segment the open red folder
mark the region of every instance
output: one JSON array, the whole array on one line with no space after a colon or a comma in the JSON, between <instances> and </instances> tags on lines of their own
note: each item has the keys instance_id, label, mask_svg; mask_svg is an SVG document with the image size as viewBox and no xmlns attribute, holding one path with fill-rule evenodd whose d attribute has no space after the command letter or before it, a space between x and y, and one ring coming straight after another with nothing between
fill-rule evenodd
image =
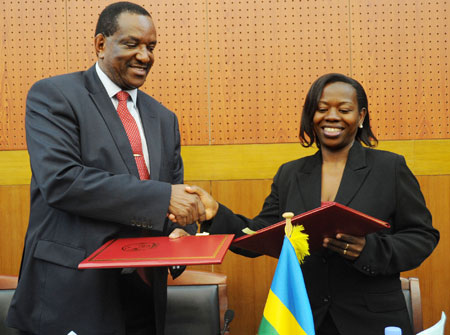
<instances>
[{"instance_id":1,"label":"open red folder","mask_svg":"<svg viewBox=\"0 0 450 335\"><path fill-rule=\"evenodd\" d=\"M167 237L150 237L122 238L110 240L93 253L79 264L78 268L82 269L101 268L149 267L179 265L219 264L221 263L230 244L233 239L234 235L209 235L205 236L184 236L177 239L170 239Z\"/></svg>"},{"instance_id":2,"label":"open red folder","mask_svg":"<svg viewBox=\"0 0 450 335\"><path fill-rule=\"evenodd\" d=\"M338 233L343 233L358 236L363 236L381 229L391 227L388 223L365 214L335 202L325 202L322 206L304 213L294 216L291 220L293 226L297 225L301 225L305 228L304 232L309 235L308 242L311 251L319 250L322 246L323 238L327 236L334 237ZM253 234L243 236L238 238L233 241L232 246L262 254L278 258L280 254L285 233L285 221L280 222L257 231Z\"/></svg>"}]
</instances>

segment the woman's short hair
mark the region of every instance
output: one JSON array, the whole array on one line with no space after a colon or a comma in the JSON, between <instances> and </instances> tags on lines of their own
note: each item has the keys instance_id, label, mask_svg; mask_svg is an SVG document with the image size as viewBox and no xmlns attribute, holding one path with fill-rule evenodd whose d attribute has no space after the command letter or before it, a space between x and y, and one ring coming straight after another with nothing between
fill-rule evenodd
<instances>
[{"instance_id":1,"label":"woman's short hair","mask_svg":"<svg viewBox=\"0 0 450 335\"><path fill-rule=\"evenodd\" d=\"M358 110L361 111L364 107L366 110L366 115L363 122L363 128L358 128L355 140L361 142L370 147L374 147L378 142L370 127L370 122L367 96L364 89L360 83L354 79L338 73L331 73L319 77L311 86L307 94L303 108L300 125L300 131L299 135L302 146L309 147L315 143L320 148L320 143L314 131L313 120L314 115L318 108L318 104L325 86L335 82L342 82L350 84L356 91Z\"/></svg>"}]
</instances>

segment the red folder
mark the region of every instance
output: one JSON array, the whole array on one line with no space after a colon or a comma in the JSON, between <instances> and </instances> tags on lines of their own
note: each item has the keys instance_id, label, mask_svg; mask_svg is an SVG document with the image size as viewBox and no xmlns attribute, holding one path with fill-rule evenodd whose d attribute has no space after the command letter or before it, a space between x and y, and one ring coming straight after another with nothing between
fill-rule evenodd
<instances>
[{"instance_id":1,"label":"red folder","mask_svg":"<svg viewBox=\"0 0 450 335\"><path fill-rule=\"evenodd\" d=\"M391 227L388 223L365 214L335 202L325 202L322 206L304 213L295 216L291 219L292 225L301 225L305 228L304 232L309 235L308 243L311 251L316 251L322 248L322 244L323 238L327 236L334 237L338 233L343 233L358 236L363 236L381 229ZM284 236L285 220L262 229L253 234L247 235L237 238L233 241L232 246L262 254L278 258L281 251Z\"/></svg>"},{"instance_id":2,"label":"red folder","mask_svg":"<svg viewBox=\"0 0 450 335\"><path fill-rule=\"evenodd\" d=\"M78 268L82 269L99 268L151 267L160 266L183 265L216 264L221 264L230 244L233 239L234 235L208 235L206 236L184 236L177 239L170 239L167 237L150 237L124 238L114 239L106 243L79 264Z\"/></svg>"}]
</instances>

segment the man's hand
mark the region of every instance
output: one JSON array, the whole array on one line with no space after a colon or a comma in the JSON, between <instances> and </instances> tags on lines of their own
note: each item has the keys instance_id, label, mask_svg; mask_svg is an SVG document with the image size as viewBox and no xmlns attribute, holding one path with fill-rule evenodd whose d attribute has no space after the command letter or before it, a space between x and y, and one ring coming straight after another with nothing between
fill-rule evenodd
<instances>
[{"instance_id":1,"label":"man's hand","mask_svg":"<svg viewBox=\"0 0 450 335\"><path fill-rule=\"evenodd\" d=\"M170 239L175 239L179 238L183 236L189 236L191 235L184 230L180 228L175 228L171 233L169 236Z\"/></svg>"},{"instance_id":2,"label":"man's hand","mask_svg":"<svg viewBox=\"0 0 450 335\"><path fill-rule=\"evenodd\" d=\"M186 186L186 191L192 194L195 194L199 196L202 203L205 209L206 216L206 220L209 220L213 218L217 213L219 206L218 202L207 192L201 188L197 186L188 186L187 188Z\"/></svg>"},{"instance_id":3,"label":"man's hand","mask_svg":"<svg viewBox=\"0 0 450 335\"><path fill-rule=\"evenodd\" d=\"M176 185L172 185L171 197L169 207L169 217L172 221L176 222L182 226L189 224L196 221L204 221L206 218L205 213L205 209L197 194L193 194L186 192L187 185L181 184Z\"/></svg>"},{"instance_id":4,"label":"man's hand","mask_svg":"<svg viewBox=\"0 0 450 335\"><path fill-rule=\"evenodd\" d=\"M359 257L361 253L364 248L366 241L365 237L359 237L346 234L338 233L335 239L327 237L323 239L323 245L324 247L336 252L341 255L345 258L349 260L355 260Z\"/></svg>"}]
</instances>

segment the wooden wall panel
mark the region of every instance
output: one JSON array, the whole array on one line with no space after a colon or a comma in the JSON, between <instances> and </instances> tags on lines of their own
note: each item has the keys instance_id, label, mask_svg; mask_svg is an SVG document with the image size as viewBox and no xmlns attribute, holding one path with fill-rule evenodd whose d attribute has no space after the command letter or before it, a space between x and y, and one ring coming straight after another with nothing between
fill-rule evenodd
<instances>
[{"instance_id":1,"label":"wooden wall panel","mask_svg":"<svg viewBox=\"0 0 450 335\"><path fill-rule=\"evenodd\" d=\"M262 315L266 298L270 287L277 260L266 256L255 258L256 259L247 258L228 252L222 264L214 267L214 271L227 274L227 280L229 303L229 307L235 311L235 317L231 325L232 335L238 335L256 334ZM271 180L247 180L245 181L216 181L212 182L212 195L218 200L237 213L252 217L259 213L265 198L270 192Z\"/></svg>"},{"instance_id":2,"label":"wooden wall panel","mask_svg":"<svg viewBox=\"0 0 450 335\"><path fill-rule=\"evenodd\" d=\"M349 63L350 51L348 37L348 7L345 1L264 1L208 1L208 31L210 59L211 93L211 144L218 144L297 142L301 109L307 90L314 79L319 75L329 72L349 73Z\"/></svg>"},{"instance_id":3,"label":"wooden wall panel","mask_svg":"<svg viewBox=\"0 0 450 335\"><path fill-rule=\"evenodd\" d=\"M25 235L28 224L30 195L29 190L29 185L22 185L18 186L0 186L0 270L0 274L14 275L18 275L20 266Z\"/></svg>"},{"instance_id":4,"label":"wooden wall panel","mask_svg":"<svg viewBox=\"0 0 450 335\"><path fill-rule=\"evenodd\" d=\"M450 77L449 67L448 30L450 23L450 17L448 1L423 1L419 2L382 0L378 1L364 0L351 0L351 26L352 75L364 85L369 96L370 115L379 139L401 139L448 138L450 134L450 116L448 112L450 99L449 81Z\"/></svg>"},{"instance_id":5,"label":"wooden wall panel","mask_svg":"<svg viewBox=\"0 0 450 335\"><path fill-rule=\"evenodd\" d=\"M87 69L95 63L97 59L95 52L94 43L95 27L100 13L108 4L114 1L100 0L88 2L77 0L67 0L67 27L66 25L67 35L68 53L67 58L68 68L68 72L82 71Z\"/></svg>"},{"instance_id":6,"label":"wooden wall panel","mask_svg":"<svg viewBox=\"0 0 450 335\"><path fill-rule=\"evenodd\" d=\"M448 138L450 134L448 51L448 28L450 21L447 0L420 2L390 1L336 1L264 0L260 2L228 0L220 2L214 1L157 0L150 2L139 2L152 13L157 27L159 42L156 52L156 62L144 89L175 112L180 119L182 143L187 145L297 142L298 123L306 91L317 76L330 72L339 72L351 75L362 82L368 91L375 130L380 139L417 139ZM32 83L44 77L87 68L95 62L93 36L98 14L111 0L89 2L77 0L39 2L21 0L3 2L0 12L3 24L0 45L3 51L0 55L0 150L25 149L23 120L25 96Z\"/></svg>"},{"instance_id":7,"label":"wooden wall panel","mask_svg":"<svg viewBox=\"0 0 450 335\"><path fill-rule=\"evenodd\" d=\"M33 83L39 79L49 76L67 72L67 51L65 25L65 6L63 2L56 0L42 1L34 1L19 0L15 1L2 1L0 8L0 20L1 24L0 45L0 150L25 149L25 137L24 114L26 94Z\"/></svg>"},{"instance_id":8,"label":"wooden wall panel","mask_svg":"<svg viewBox=\"0 0 450 335\"><path fill-rule=\"evenodd\" d=\"M205 1L183 0L159 0L150 2L149 9L154 19L158 35L158 44L155 52L156 60L143 89L177 114L180 124L182 145L201 145L210 143L210 112L208 96L208 54L206 36L206 10Z\"/></svg>"}]
</instances>

